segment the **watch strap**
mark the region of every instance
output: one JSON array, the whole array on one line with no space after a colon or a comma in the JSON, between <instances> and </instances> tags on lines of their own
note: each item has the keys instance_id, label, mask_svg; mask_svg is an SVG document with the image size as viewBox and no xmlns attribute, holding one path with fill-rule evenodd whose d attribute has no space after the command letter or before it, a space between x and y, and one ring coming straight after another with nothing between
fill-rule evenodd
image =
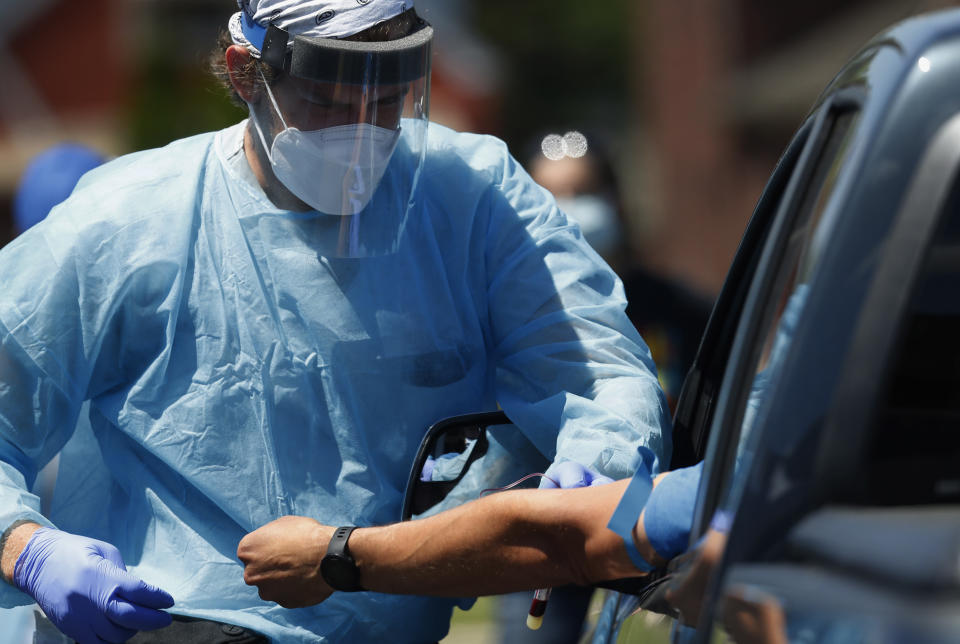
<instances>
[{"instance_id":1,"label":"watch strap","mask_svg":"<svg viewBox=\"0 0 960 644\"><path fill-rule=\"evenodd\" d=\"M352 558L349 554L348 543L349 537L356 528L356 526L341 526L336 529L328 545L326 554L332 555L346 556Z\"/></svg>"},{"instance_id":2,"label":"watch strap","mask_svg":"<svg viewBox=\"0 0 960 644\"><path fill-rule=\"evenodd\" d=\"M354 592L367 590L359 584L359 571L348 547L348 540L357 526L341 526L336 529L329 543L324 560L336 558L343 565L352 568L352 580L328 579L323 570L323 563L321 567L321 573L328 584L336 590L346 592Z\"/></svg>"}]
</instances>

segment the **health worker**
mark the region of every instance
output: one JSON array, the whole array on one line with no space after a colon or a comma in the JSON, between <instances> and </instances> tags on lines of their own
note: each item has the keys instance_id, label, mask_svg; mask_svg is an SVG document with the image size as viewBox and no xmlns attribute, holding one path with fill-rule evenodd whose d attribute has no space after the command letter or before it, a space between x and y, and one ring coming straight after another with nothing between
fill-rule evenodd
<instances>
[{"instance_id":1,"label":"health worker","mask_svg":"<svg viewBox=\"0 0 960 644\"><path fill-rule=\"evenodd\" d=\"M246 633L250 640L290 644L335 641L437 641L446 635L455 599L341 591L320 605L290 610L260 598L245 582L236 549L246 533L291 514L346 528L387 524L398 519L410 464L426 429L440 418L501 407L536 448L552 463L574 462L600 475L619 478L633 474L640 444L667 462L670 442L667 408L648 349L627 319L622 284L545 191L534 183L496 138L457 133L428 122L432 28L417 15L410 0L244 0L218 52L219 70L251 116L232 127L112 160L85 175L70 198L0 252L0 528L2 535L0 607L37 602L55 627L80 642L123 642L138 631L155 630L154 642L205 641L207 629ZM36 472L68 441L85 400L101 459L62 459L59 471L85 472L100 461L105 479L46 517L29 489ZM334 584L352 590L349 564Z\"/></svg>"}]
</instances>

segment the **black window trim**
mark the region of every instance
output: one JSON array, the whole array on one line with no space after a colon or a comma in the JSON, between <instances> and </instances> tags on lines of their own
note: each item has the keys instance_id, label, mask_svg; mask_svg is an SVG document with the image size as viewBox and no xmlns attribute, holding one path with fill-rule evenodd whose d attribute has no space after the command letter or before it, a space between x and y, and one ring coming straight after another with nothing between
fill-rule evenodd
<instances>
[{"instance_id":1,"label":"black window trim","mask_svg":"<svg viewBox=\"0 0 960 644\"><path fill-rule=\"evenodd\" d=\"M694 464L705 457L716 396L722 382L733 344L739 320L757 264L779 205L806 146L814 122L810 121L800 128L782 156L760 198L745 231L703 334L697 354L685 378L679 397L673 424L673 457L671 463L671 469Z\"/></svg>"}]
</instances>

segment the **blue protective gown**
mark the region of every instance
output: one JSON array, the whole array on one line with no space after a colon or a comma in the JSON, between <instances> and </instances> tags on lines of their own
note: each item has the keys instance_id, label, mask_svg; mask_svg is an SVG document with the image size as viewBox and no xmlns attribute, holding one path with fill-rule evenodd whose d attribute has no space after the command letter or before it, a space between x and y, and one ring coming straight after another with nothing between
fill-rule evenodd
<instances>
[{"instance_id":1,"label":"blue protective gown","mask_svg":"<svg viewBox=\"0 0 960 644\"><path fill-rule=\"evenodd\" d=\"M0 250L0 528L22 517L114 543L133 573L169 591L177 601L173 612L231 622L258 630L283 643L328 641L436 641L445 635L454 600L338 592L320 606L290 610L259 600L256 589L244 585L235 547L245 534L284 514L306 515L330 525L372 525L396 521L411 461L426 427L442 417L497 408L498 403L546 457L574 459L611 477L630 476L636 465L637 444L647 445L665 462L670 443L666 406L648 350L627 319L621 282L496 139L431 127L418 207L411 215L399 252L380 258L334 259L317 255L309 233L325 216L279 212L239 165L241 125L120 158L88 174L73 195L43 222ZM72 486L47 520L27 488L35 474L70 438L85 399L100 455L67 449L60 473ZM10 606L31 601L13 587L0 583L0 604Z\"/></svg>"}]
</instances>

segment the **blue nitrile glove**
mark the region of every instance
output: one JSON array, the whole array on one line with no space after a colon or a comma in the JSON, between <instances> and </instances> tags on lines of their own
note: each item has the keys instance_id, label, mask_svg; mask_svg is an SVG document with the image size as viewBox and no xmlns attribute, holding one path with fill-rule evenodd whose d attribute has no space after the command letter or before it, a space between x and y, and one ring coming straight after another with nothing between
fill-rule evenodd
<instances>
[{"instance_id":1,"label":"blue nitrile glove","mask_svg":"<svg viewBox=\"0 0 960 644\"><path fill-rule=\"evenodd\" d=\"M432 475L434 470L436 466L436 460L432 456L428 456L422 468L420 476L420 481L424 482L428 482L432 481Z\"/></svg>"},{"instance_id":2,"label":"blue nitrile glove","mask_svg":"<svg viewBox=\"0 0 960 644\"><path fill-rule=\"evenodd\" d=\"M554 463L549 467L540 483L540 489L549 489L558 487L563 489L567 489L599 485L610 483L614 480L598 473L574 461L565 461Z\"/></svg>"},{"instance_id":3,"label":"blue nitrile glove","mask_svg":"<svg viewBox=\"0 0 960 644\"><path fill-rule=\"evenodd\" d=\"M174 600L167 592L146 583L127 572L119 551L111 544L49 528L40 528L34 533L17 560L14 571L14 585L34 598L51 622L65 634L83 644L122 643L131 638L140 630L154 630L169 625L172 620L170 615L159 610L173 606Z\"/></svg>"},{"instance_id":4,"label":"blue nitrile glove","mask_svg":"<svg viewBox=\"0 0 960 644\"><path fill-rule=\"evenodd\" d=\"M649 542L660 557L669 560L685 551L688 546L696 498L702 472L703 461L696 465L668 472L659 482L651 493L644 510L644 529Z\"/></svg>"}]
</instances>

